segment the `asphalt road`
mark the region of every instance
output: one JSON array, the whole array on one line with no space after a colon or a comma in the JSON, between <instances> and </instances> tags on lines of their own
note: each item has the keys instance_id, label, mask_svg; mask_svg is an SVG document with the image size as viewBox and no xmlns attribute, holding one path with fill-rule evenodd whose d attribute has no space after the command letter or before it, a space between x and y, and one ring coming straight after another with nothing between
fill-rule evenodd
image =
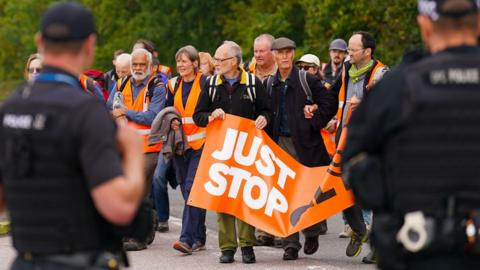
<instances>
[{"instance_id":1,"label":"asphalt road","mask_svg":"<svg viewBox=\"0 0 480 270\"><path fill-rule=\"evenodd\" d=\"M179 190L170 190L171 210L170 231L166 233L157 233L154 243L146 250L137 252L130 252L129 257L132 265L131 269L139 270L176 269L281 269L335 270L340 269L375 269L374 266L362 264L360 259L370 251L368 245L364 245L364 249L359 257L351 258L345 256L345 249L349 240L338 238L338 234L343 228L343 223L339 214L328 220L329 229L326 235L320 236L320 248L314 255L306 255L300 251L298 261L282 261L283 250L269 247L255 247L257 263L250 265L241 264L240 250L236 253L235 263L226 265L218 263L219 255L216 218L216 214L211 212L207 214L207 250L198 252L190 256L182 255L171 247L178 238L181 226L181 215L183 207L183 201ZM15 256L10 237L0 237L0 270L8 269L11 261Z\"/></svg>"}]
</instances>

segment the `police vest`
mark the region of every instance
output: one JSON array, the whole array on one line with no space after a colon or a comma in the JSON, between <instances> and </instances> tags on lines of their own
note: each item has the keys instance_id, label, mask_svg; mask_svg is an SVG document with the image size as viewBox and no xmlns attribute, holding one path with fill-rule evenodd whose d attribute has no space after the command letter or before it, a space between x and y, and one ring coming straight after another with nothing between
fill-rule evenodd
<instances>
[{"instance_id":1,"label":"police vest","mask_svg":"<svg viewBox=\"0 0 480 270\"><path fill-rule=\"evenodd\" d=\"M394 211L402 213L420 210L431 216L438 217L445 216L447 199L453 196L456 202L455 215L465 217L470 210L480 208L480 181L478 180L480 164L480 66L480 55L471 55L443 52L435 56L426 58L408 68L405 72L407 87L404 91L402 127L389 142L385 150L386 185L389 201Z\"/></svg>"},{"instance_id":2,"label":"police vest","mask_svg":"<svg viewBox=\"0 0 480 270\"><path fill-rule=\"evenodd\" d=\"M147 111L154 91L149 91L149 86L156 76L151 76L146 86L145 85L134 99L133 92L131 84L132 83L130 77L126 77L125 81L121 80L121 79L117 81L117 91L121 91L124 97L124 102L126 107L130 110L137 112L143 112ZM143 149L144 153L160 152L161 148L161 144L148 145L148 136L150 133L151 125L145 125L136 123L128 119L128 123L137 130L138 133L143 136Z\"/></svg>"},{"instance_id":3,"label":"police vest","mask_svg":"<svg viewBox=\"0 0 480 270\"><path fill-rule=\"evenodd\" d=\"M0 154L2 163L2 176L5 187L12 225L13 244L19 253L50 254L62 254L80 251L91 251L104 249L106 245L116 245L119 251L121 247L121 238L112 235L112 225L103 219L95 208L78 161L78 146L72 139L74 130L65 130L70 116L71 108L66 106L20 100L6 103L0 114L0 121L2 125Z\"/></svg>"},{"instance_id":4,"label":"police vest","mask_svg":"<svg viewBox=\"0 0 480 270\"><path fill-rule=\"evenodd\" d=\"M179 113L181 117L183 131L191 148L195 150L200 149L203 145L205 141L206 133L206 129L196 126L192 118L201 92L201 83L202 77L201 73L197 73L195 78L186 103L186 106L183 105L183 100L182 96L183 90L183 81L178 79L177 76L169 81L169 91L173 94L174 98L174 107Z\"/></svg>"}]
</instances>

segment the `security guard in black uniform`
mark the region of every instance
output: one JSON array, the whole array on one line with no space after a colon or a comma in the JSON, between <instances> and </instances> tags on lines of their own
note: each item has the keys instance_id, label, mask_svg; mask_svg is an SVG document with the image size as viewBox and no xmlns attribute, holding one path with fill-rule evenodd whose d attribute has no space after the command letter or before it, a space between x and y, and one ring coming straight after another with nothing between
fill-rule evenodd
<instances>
[{"instance_id":1,"label":"security guard in black uniform","mask_svg":"<svg viewBox=\"0 0 480 270\"><path fill-rule=\"evenodd\" d=\"M480 172L480 49L476 46L479 29L479 0L419 0L418 5L419 11L418 22L422 38L429 52L424 55L412 55L374 87L371 93L352 115L348 139L344 155L346 178L354 191L357 201L364 207L374 209L375 215L371 240L378 253L378 266L383 269L480 269L480 183L478 179Z\"/></svg>"},{"instance_id":2,"label":"security guard in black uniform","mask_svg":"<svg viewBox=\"0 0 480 270\"><path fill-rule=\"evenodd\" d=\"M41 20L41 32L35 37L39 52L43 54L44 69L34 82L20 86L16 93L4 103L0 111L0 209L7 205L11 214L13 244L18 253L11 269L119 269L119 265L126 259L122 251L122 237L131 229L125 226L138 218L141 211L137 211L144 191L142 141L135 131L127 127L117 127L101 102L83 91L77 78L82 71L88 69L93 62L96 38L92 14L80 5L71 3L61 3L50 7Z\"/></svg>"}]
</instances>

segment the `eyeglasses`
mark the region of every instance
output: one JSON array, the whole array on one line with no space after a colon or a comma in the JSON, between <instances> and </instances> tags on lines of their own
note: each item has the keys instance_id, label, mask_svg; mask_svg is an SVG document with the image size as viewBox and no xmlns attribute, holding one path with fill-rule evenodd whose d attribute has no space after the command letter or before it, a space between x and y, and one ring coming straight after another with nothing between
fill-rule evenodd
<instances>
[{"instance_id":1,"label":"eyeglasses","mask_svg":"<svg viewBox=\"0 0 480 270\"><path fill-rule=\"evenodd\" d=\"M28 73L32 74L36 73L40 73L42 69L40 68L28 68Z\"/></svg>"},{"instance_id":2,"label":"eyeglasses","mask_svg":"<svg viewBox=\"0 0 480 270\"><path fill-rule=\"evenodd\" d=\"M311 68L313 68L316 66L312 65L298 65L299 70L300 69L304 69L303 70L307 71Z\"/></svg>"},{"instance_id":3,"label":"eyeglasses","mask_svg":"<svg viewBox=\"0 0 480 270\"><path fill-rule=\"evenodd\" d=\"M214 56L213 61L216 62L223 62L227 60L233 59L234 57L233 55L232 57L220 59L221 58L215 58Z\"/></svg>"},{"instance_id":4,"label":"eyeglasses","mask_svg":"<svg viewBox=\"0 0 480 270\"><path fill-rule=\"evenodd\" d=\"M361 50L365 50L365 48L356 49L348 48L347 47L347 52L351 53L355 53Z\"/></svg>"}]
</instances>

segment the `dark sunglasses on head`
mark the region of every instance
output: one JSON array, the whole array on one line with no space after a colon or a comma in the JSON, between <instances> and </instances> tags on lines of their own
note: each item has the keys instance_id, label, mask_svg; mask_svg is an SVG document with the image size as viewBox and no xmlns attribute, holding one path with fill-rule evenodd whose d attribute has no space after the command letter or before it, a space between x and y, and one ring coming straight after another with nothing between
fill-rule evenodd
<instances>
[{"instance_id":1,"label":"dark sunglasses on head","mask_svg":"<svg viewBox=\"0 0 480 270\"><path fill-rule=\"evenodd\" d=\"M28 68L28 72L33 74L34 73L40 73L42 69L40 68Z\"/></svg>"}]
</instances>

